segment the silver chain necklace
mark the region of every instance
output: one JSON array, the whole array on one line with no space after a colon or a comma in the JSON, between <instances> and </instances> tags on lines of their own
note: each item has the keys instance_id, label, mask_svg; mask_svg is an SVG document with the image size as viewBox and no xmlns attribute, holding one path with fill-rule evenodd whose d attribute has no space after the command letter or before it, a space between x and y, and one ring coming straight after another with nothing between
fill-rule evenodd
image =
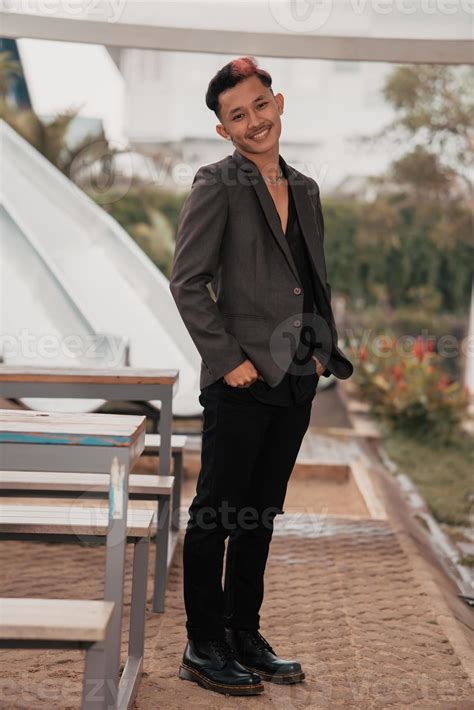
<instances>
[{"instance_id":1,"label":"silver chain necklace","mask_svg":"<svg viewBox=\"0 0 474 710\"><path fill-rule=\"evenodd\" d=\"M278 178L272 178L266 177L262 175L263 179L267 182L272 185L277 185L283 179L284 175L280 167L280 174L276 177Z\"/></svg>"}]
</instances>

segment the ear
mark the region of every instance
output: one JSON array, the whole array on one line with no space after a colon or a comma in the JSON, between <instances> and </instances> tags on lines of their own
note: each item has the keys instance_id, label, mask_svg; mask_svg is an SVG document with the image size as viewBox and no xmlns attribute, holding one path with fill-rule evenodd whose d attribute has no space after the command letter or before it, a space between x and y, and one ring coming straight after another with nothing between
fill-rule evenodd
<instances>
[{"instance_id":1,"label":"ear","mask_svg":"<svg viewBox=\"0 0 474 710\"><path fill-rule=\"evenodd\" d=\"M280 92L275 95L275 101L277 104L278 109L280 116L283 112L284 108L284 97Z\"/></svg>"},{"instance_id":2,"label":"ear","mask_svg":"<svg viewBox=\"0 0 474 710\"><path fill-rule=\"evenodd\" d=\"M226 140L230 140L231 136L229 135L224 127L224 126L220 123L216 125L216 131L220 136Z\"/></svg>"}]
</instances>

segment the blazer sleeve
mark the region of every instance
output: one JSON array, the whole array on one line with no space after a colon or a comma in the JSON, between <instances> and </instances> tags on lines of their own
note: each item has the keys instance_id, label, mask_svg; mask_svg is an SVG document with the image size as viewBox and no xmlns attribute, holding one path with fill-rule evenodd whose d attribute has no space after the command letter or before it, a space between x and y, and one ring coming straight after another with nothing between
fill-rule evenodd
<instances>
[{"instance_id":1,"label":"blazer sleeve","mask_svg":"<svg viewBox=\"0 0 474 710\"><path fill-rule=\"evenodd\" d=\"M323 249L323 270L325 275L327 276L327 270L324 255L324 240L325 232L324 219L320 196L319 184L313 179L309 177L311 185L309 192L315 208L316 218L318 225L318 230L321 237ZM332 309L332 306L330 309L331 323L330 323L334 347L339 354L346 359L344 355L338 347L338 339L339 339ZM331 288L330 283L326 280L326 286L330 305L331 303ZM331 373L327 368L321 375L328 377Z\"/></svg>"},{"instance_id":2,"label":"blazer sleeve","mask_svg":"<svg viewBox=\"0 0 474 710\"><path fill-rule=\"evenodd\" d=\"M217 380L247 359L236 338L225 330L223 318L206 285L212 281L218 269L220 250L228 214L228 201L226 187L220 178L209 165L199 168L194 178L190 192L186 199L180 214L177 236L169 287L185 325L202 358L204 365Z\"/></svg>"}]
</instances>

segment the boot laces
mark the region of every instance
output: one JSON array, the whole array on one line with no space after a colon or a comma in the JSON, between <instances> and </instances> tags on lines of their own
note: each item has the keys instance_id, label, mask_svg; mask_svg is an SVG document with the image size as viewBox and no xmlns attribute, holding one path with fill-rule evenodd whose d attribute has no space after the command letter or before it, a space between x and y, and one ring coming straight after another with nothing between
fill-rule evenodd
<instances>
[{"instance_id":1,"label":"boot laces","mask_svg":"<svg viewBox=\"0 0 474 710\"><path fill-rule=\"evenodd\" d=\"M210 646L213 651L222 661L233 660L236 658L235 651L226 640L220 639L217 639L210 641Z\"/></svg>"},{"instance_id":2,"label":"boot laces","mask_svg":"<svg viewBox=\"0 0 474 710\"><path fill-rule=\"evenodd\" d=\"M267 650L276 655L274 650L265 638L261 635L259 631L255 630L248 630L250 631L245 631L245 635L249 638L253 645L259 648L263 648Z\"/></svg>"}]
</instances>

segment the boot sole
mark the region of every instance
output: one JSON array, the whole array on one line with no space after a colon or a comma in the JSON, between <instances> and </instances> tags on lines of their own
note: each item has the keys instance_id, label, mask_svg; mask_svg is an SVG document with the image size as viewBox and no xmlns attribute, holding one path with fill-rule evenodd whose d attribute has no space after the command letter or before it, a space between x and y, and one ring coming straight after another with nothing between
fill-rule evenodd
<instances>
[{"instance_id":1,"label":"boot sole","mask_svg":"<svg viewBox=\"0 0 474 710\"><path fill-rule=\"evenodd\" d=\"M293 684L301 682L305 679L305 673L303 672L296 673L283 675L273 674L273 675L246 665L242 663L246 669L252 672L256 673L265 681L277 684Z\"/></svg>"},{"instance_id":2,"label":"boot sole","mask_svg":"<svg viewBox=\"0 0 474 710\"><path fill-rule=\"evenodd\" d=\"M197 683L204 688L226 695L255 695L264 691L264 685L260 683L256 685L239 685L221 684L211 680L195 669L181 664L179 670L179 678L185 680Z\"/></svg>"}]
</instances>

